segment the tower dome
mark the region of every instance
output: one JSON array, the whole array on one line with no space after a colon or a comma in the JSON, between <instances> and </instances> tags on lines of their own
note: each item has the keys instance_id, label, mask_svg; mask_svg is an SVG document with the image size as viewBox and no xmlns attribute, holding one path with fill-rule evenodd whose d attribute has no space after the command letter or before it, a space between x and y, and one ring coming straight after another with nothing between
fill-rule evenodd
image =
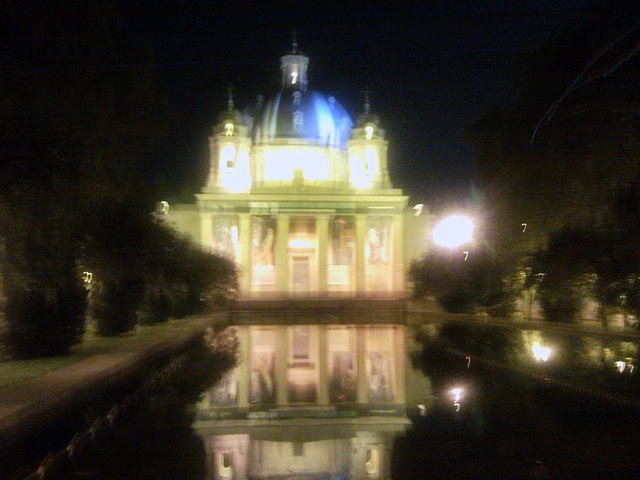
<instances>
[{"instance_id":1,"label":"tower dome","mask_svg":"<svg viewBox=\"0 0 640 480\"><path fill-rule=\"evenodd\" d=\"M307 77L308 57L296 51L295 42L293 53L281 57L282 89L268 99L262 107L253 127L254 142L259 143L268 143L284 139L296 139L312 145L346 148L351 128L353 124L348 114L335 98L307 88L308 84Z\"/></svg>"},{"instance_id":2,"label":"tower dome","mask_svg":"<svg viewBox=\"0 0 640 480\"><path fill-rule=\"evenodd\" d=\"M267 101L256 129L256 143L268 143L274 140L287 138L292 139L303 139L311 144L345 148L352 125L352 121L344 108L332 97L328 97L316 91L285 90L276 94Z\"/></svg>"}]
</instances>

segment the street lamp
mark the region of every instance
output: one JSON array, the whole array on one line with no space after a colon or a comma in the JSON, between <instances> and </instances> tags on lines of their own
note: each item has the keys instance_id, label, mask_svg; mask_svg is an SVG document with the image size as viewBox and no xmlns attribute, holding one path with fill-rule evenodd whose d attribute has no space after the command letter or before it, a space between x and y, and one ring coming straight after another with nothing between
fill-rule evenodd
<instances>
[{"instance_id":1,"label":"street lamp","mask_svg":"<svg viewBox=\"0 0 640 480\"><path fill-rule=\"evenodd\" d=\"M467 217L459 215L453 215L444 219L434 228L433 235L434 242L439 245L450 248L455 248L467 243L471 240L473 231L473 221Z\"/></svg>"}]
</instances>

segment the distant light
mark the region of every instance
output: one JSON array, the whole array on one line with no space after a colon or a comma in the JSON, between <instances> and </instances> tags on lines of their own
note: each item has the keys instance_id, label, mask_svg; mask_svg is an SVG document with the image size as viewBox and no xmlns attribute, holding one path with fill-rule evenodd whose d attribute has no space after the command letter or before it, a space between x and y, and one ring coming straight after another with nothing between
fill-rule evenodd
<instances>
[{"instance_id":1,"label":"distant light","mask_svg":"<svg viewBox=\"0 0 640 480\"><path fill-rule=\"evenodd\" d=\"M635 367L631 364L624 361L616 361L614 365L615 365L619 373L622 373L628 369L630 373L632 373Z\"/></svg>"},{"instance_id":2,"label":"distant light","mask_svg":"<svg viewBox=\"0 0 640 480\"><path fill-rule=\"evenodd\" d=\"M421 212L422 213L424 206L423 204L417 204L413 207L414 215L415 216L420 216Z\"/></svg>"},{"instance_id":3,"label":"distant light","mask_svg":"<svg viewBox=\"0 0 640 480\"><path fill-rule=\"evenodd\" d=\"M540 344L536 343L531 348L535 358L539 361L541 360L545 362L547 361L550 355L551 350L547 347L542 347Z\"/></svg>"},{"instance_id":4,"label":"distant light","mask_svg":"<svg viewBox=\"0 0 640 480\"><path fill-rule=\"evenodd\" d=\"M84 271L82 275L83 281L86 284L91 284L92 282L93 275L92 272L86 271Z\"/></svg>"},{"instance_id":5,"label":"distant light","mask_svg":"<svg viewBox=\"0 0 640 480\"><path fill-rule=\"evenodd\" d=\"M451 393L454 397L454 402L459 402L461 398L462 392L463 392L462 388L456 387L451 390Z\"/></svg>"},{"instance_id":6,"label":"distant light","mask_svg":"<svg viewBox=\"0 0 640 480\"><path fill-rule=\"evenodd\" d=\"M158 213L163 214L161 215L166 215L169 213L170 207L169 203L166 201L160 201L158 205Z\"/></svg>"},{"instance_id":7,"label":"distant light","mask_svg":"<svg viewBox=\"0 0 640 480\"><path fill-rule=\"evenodd\" d=\"M463 245L471 240L473 231L473 224L472 220L466 217L458 215L453 215L446 218L436 226L433 232L433 239L436 244L450 248L454 248Z\"/></svg>"},{"instance_id":8,"label":"distant light","mask_svg":"<svg viewBox=\"0 0 640 480\"><path fill-rule=\"evenodd\" d=\"M234 131L234 124L230 122L228 123L226 123L224 127L225 129L225 135L228 136L232 136Z\"/></svg>"},{"instance_id":9,"label":"distant light","mask_svg":"<svg viewBox=\"0 0 640 480\"><path fill-rule=\"evenodd\" d=\"M453 388L450 392L453 396L453 404L456 409L456 412L459 412L461 407L460 403L459 403L463 392L463 388L455 387L457 388Z\"/></svg>"}]
</instances>

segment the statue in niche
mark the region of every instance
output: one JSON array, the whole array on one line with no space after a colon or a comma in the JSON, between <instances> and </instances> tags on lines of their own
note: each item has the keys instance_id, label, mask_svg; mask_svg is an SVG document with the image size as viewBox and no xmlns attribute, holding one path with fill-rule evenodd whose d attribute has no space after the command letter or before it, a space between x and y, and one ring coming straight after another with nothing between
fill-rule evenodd
<instances>
[{"instance_id":1,"label":"statue in niche","mask_svg":"<svg viewBox=\"0 0 640 480\"><path fill-rule=\"evenodd\" d=\"M255 404L270 404L275 402L275 352L254 352L254 363L251 374L250 383L250 403Z\"/></svg>"},{"instance_id":2,"label":"statue in niche","mask_svg":"<svg viewBox=\"0 0 640 480\"><path fill-rule=\"evenodd\" d=\"M349 265L353 263L353 239L354 235L353 228L353 222L348 217L338 217L333 221L332 230L333 265Z\"/></svg>"},{"instance_id":3,"label":"statue in niche","mask_svg":"<svg viewBox=\"0 0 640 480\"><path fill-rule=\"evenodd\" d=\"M274 230L271 226L266 228L266 232L263 237L264 226L260 223L255 222L253 226L252 244L253 248L253 265L273 265L274 256L273 251L275 236Z\"/></svg>"},{"instance_id":4,"label":"statue in niche","mask_svg":"<svg viewBox=\"0 0 640 480\"><path fill-rule=\"evenodd\" d=\"M214 251L231 259L235 260L237 254L238 240L238 229L233 218L226 219L217 219L214 226Z\"/></svg>"},{"instance_id":5,"label":"statue in niche","mask_svg":"<svg viewBox=\"0 0 640 480\"><path fill-rule=\"evenodd\" d=\"M383 257L384 254L383 249L383 245L380 238L380 232L374 228L370 228L368 232L368 243L369 251L368 264L382 264L386 263Z\"/></svg>"}]
</instances>

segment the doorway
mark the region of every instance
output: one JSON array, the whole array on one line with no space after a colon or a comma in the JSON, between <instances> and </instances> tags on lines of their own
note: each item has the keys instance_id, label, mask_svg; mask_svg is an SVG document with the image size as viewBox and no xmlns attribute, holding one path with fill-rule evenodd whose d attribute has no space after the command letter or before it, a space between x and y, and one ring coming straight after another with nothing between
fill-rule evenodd
<instances>
[{"instance_id":1,"label":"doorway","mask_svg":"<svg viewBox=\"0 0 640 480\"><path fill-rule=\"evenodd\" d=\"M307 293L310 291L311 279L311 262L310 255L306 254L292 254L290 267L291 275L291 291L294 293Z\"/></svg>"}]
</instances>

